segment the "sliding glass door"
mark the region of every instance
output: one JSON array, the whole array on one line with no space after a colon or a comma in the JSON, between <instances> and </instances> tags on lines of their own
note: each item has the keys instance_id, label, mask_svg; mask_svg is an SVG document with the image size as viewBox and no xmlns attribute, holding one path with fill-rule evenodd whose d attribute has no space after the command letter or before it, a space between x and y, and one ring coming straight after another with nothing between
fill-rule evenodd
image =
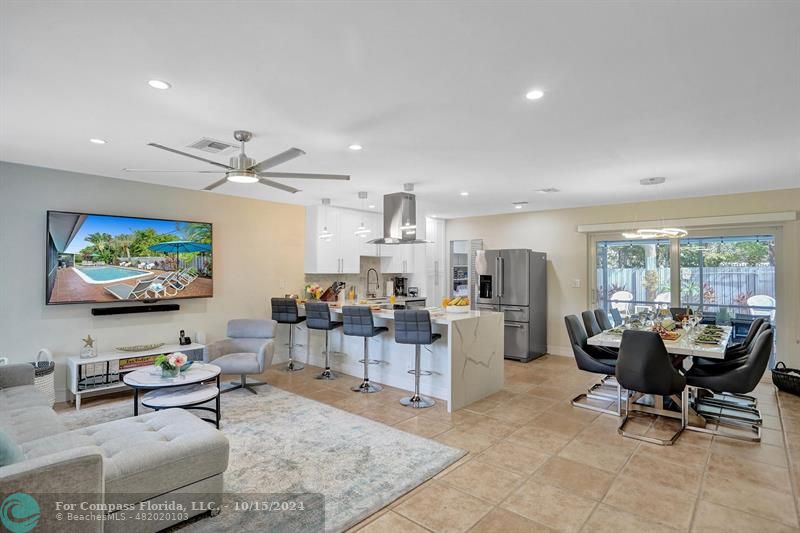
<instances>
[{"instance_id":1,"label":"sliding glass door","mask_svg":"<svg viewBox=\"0 0 800 533\"><path fill-rule=\"evenodd\" d=\"M647 308L668 307L672 299L671 288L670 240L662 240L610 241L597 241L596 250L596 293L598 306L608 312L615 308L624 316L636 313Z\"/></svg>"},{"instance_id":2,"label":"sliding glass door","mask_svg":"<svg viewBox=\"0 0 800 533\"><path fill-rule=\"evenodd\" d=\"M594 290L596 306L606 310L617 309L623 316L636 313L646 308L687 307L701 311L721 324L732 324L743 330L754 317L766 316L774 323L776 312L776 242L774 234L753 232L748 234L742 230L742 234L725 234L676 240L609 240L595 239Z\"/></svg>"},{"instance_id":3,"label":"sliding glass door","mask_svg":"<svg viewBox=\"0 0 800 533\"><path fill-rule=\"evenodd\" d=\"M730 236L684 239L680 240L680 276L681 280L680 299L682 307L702 308L704 314L716 316L717 322L727 324L736 319L747 321L757 316L767 316L774 324L776 311L775 240L774 235L755 235L751 236Z\"/></svg>"}]
</instances>

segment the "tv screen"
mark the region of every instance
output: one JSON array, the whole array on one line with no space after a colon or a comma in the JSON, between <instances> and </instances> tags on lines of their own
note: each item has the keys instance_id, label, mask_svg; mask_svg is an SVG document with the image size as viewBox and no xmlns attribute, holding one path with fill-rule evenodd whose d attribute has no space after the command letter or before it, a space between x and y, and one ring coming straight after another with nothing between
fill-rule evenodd
<instances>
[{"instance_id":1,"label":"tv screen","mask_svg":"<svg viewBox=\"0 0 800 533\"><path fill-rule=\"evenodd\" d=\"M52 304L151 301L185 298L213 297L213 250L212 223L142 218L55 211L47 211L46 292L46 304Z\"/></svg>"}]
</instances>

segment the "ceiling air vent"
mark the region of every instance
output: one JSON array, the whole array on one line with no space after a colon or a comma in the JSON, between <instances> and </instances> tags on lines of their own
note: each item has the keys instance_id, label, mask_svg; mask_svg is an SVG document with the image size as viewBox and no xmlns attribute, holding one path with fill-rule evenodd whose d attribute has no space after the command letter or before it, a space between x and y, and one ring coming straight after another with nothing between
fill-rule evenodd
<instances>
[{"instance_id":1,"label":"ceiling air vent","mask_svg":"<svg viewBox=\"0 0 800 533\"><path fill-rule=\"evenodd\" d=\"M187 147L214 154L224 154L235 150L236 146L223 141L207 138L203 138L189 145Z\"/></svg>"}]
</instances>

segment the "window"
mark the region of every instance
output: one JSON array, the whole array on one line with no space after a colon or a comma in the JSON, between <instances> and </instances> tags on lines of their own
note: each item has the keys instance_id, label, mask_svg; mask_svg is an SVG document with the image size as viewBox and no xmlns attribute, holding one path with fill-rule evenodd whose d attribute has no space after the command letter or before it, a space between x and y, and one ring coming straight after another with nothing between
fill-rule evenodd
<instances>
[{"instance_id":1,"label":"window","mask_svg":"<svg viewBox=\"0 0 800 533\"><path fill-rule=\"evenodd\" d=\"M598 241L596 247L596 293L599 306L607 311L616 308L623 316L635 313L646 308L669 307L672 300L671 285L670 240L626 241Z\"/></svg>"},{"instance_id":2,"label":"window","mask_svg":"<svg viewBox=\"0 0 800 533\"><path fill-rule=\"evenodd\" d=\"M775 277L775 238L771 235L756 235L682 239L680 243L680 305L703 309L703 313L716 315L718 323L730 323L732 319L748 320L756 316L767 316L774 322L776 310Z\"/></svg>"},{"instance_id":3,"label":"window","mask_svg":"<svg viewBox=\"0 0 800 533\"><path fill-rule=\"evenodd\" d=\"M770 234L712 236L677 240L596 240L595 279L596 301L599 307L609 311L616 308L623 315L634 314L646 308L689 307L702 310L706 316L715 316L718 323L735 325L745 329L754 316L766 316L774 322L776 311L775 236Z\"/></svg>"}]
</instances>

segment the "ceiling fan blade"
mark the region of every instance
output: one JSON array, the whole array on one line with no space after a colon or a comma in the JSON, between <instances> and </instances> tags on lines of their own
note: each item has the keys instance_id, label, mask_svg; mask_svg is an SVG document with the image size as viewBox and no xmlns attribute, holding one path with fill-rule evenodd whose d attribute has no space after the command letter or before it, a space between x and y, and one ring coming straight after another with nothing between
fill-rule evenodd
<instances>
[{"instance_id":1,"label":"ceiling fan blade","mask_svg":"<svg viewBox=\"0 0 800 533\"><path fill-rule=\"evenodd\" d=\"M223 171L209 170L180 170L168 169L170 170L162 169L150 169L128 168L124 168L121 170L128 172L142 172L161 173L172 172L195 173L211 173L218 174Z\"/></svg>"},{"instance_id":2,"label":"ceiling fan blade","mask_svg":"<svg viewBox=\"0 0 800 533\"><path fill-rule=\"evenodd\" d=\"M309 173L274 172L259 172L259 176L274 178L286 178L309 179L332 180L351 180L349 175Z\"/></svg>"},{"instance_id":3,"label":"ceiling fan blade","mask_svg":"<svg viewBox=\"0 0 800 533\"><path fill-rule=\"evenodd\" d=\"M291 193L295 193L300 192L300 190L292 187L263 178L260 178L259 181L262 184L282 190Z\"/></svg>"},{"instance_id":4,"label":"ceiling fan blade","mask_svg":"<svg viewBox=\"0 0 800 533\"><path fill-rule=\"evenodd\" d=\"M148 146L156 147L157 148L173 153L201 161L223 168L227 170L234 168L228 165L197 156L168 147L155 143L148 143Z\"/></svg>"},{"instance_id":5,"label":"ceiling fan blade","mask_svg":"<svg viewBox=\"0 0 800 533\"><path fill-rule=\"evenodd\" d=\"M228 181L227 176L209 185L202 190L209 191L210 191L222 185Z\"/></svg>"},{"instance_id":6,"label":"ceiling fan blade","mask_svg":"<svg viewBox=\"0 0 800 533\"><path fill-rule=\"evenodd\" d=\"M260 172L268 169L305 154L303 150L296 148L291 148L283 152L260 162L248 169L256 172Z\"/></svg>"}]
</instances>

